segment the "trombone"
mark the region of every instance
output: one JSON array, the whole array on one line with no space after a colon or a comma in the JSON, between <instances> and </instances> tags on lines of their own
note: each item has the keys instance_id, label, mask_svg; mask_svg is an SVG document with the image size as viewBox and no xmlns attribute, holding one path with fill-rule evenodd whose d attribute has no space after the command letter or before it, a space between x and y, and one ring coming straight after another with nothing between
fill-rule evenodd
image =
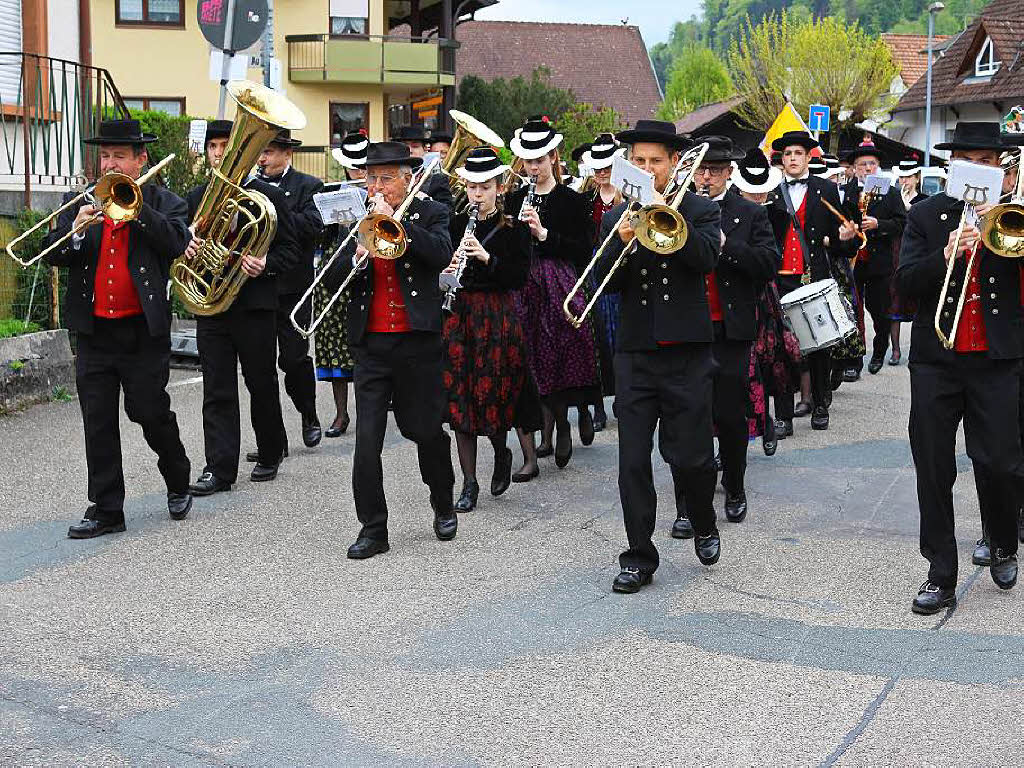
<instances>
[{"instance_id":1,"label":"trombone","mask_svg":"<svg viewBox=\"0 0 1024 768\"><path fill-rule=\"evenodd\" d=\"M642 246L659 255L666 255L676 252L684 246L688 237L688 226L678 209L709 147L708 143L702 143L684 152L675 166L665 194L668 204L651 204L634 210L632 202L625 209L563 302L563 310L568 321L574 328L580 328L614 274L637 246ZM580 313L574 314L571 304L582 289L589 275L603 257L613 238L618 236L618 229L628 218L635 235L624 247L604 278Z\"/></svg>"},{"instance_id":2,"label":"trombone","mask_svg":"<svg viewBox=\"0 0 1024 768\"><path fill-rule=\"evenodd\" d=\"M1008 197L1007 202L999 202L982 217L980 232L983 243L992 252L1003 257L1014 258L1024 257L1024 174L1021 167L1021 156L1019 153L1017 159L1004 169L1017 168L1017 180L1010 194L999 198Z\"/></svg>"},{"instance_id":3,"label":"trombone","mask_svg":"<svg viewBox=\"0 0 1024 768\"><path fill-rule=\"evenodd\" d=\"M346 236L322 266L309 286L292 309L289 318L296 331L305 338L311 337L352 281L367 263L369 258L392 260L400 258L407 248L408 238L401 221L409 206L433 172L438 160L434 159L419 171L419 176L410 188L405 198L393 216L372 213L376 202L372 199L368 202L366 215L353 224ZM312 297L314 291L353 238L367 250L367 254L361 258L313 319L308 328L303 328L298 321L297 315L301 306Z\"/></svg>"},{"instance_id":4,"label":"trombone","mask_svg":"<svg viewBox=\"0 0 1024 768\"><path fill-rule=\"evenodd\" d=\"M940 321L944 306L953 300L949 295L952 284L951 280L959 255L961 241L965 227L969 224L980 226L980 222L976 212L976 206L986 203L987 194L984 187L973 187L967 186L964 197L964 208L956 231L955 244L952 255L947 261L946 272L936 307L934 318L934 329L943 347L948 350L953 348L958 327L970 288L970 278L975 260L978 256L980 241L971 250L967 258L966 269L948 336L941 328ZM980 300L980 297L974 296L970 300Z\"/></svg>"},{"instance_id":5,"label":"trombone","mask_svg":"<svg viewBox=\"0 0 1024 768\"><path fill-rule=\"evenodd\" d=\"M67 241L85 230L93 223L104 217L118 223L134 220L139 214L143 203L141 187L173 160L176 155L170 154L136 180L122 173L114 171L107 173L25 232L10 241L6 247L7 254L20 265L27 268L61 246ZM69 232L34 256L26 260L18 256L15 251L16 246L43 227L47 227L65 211L83 202L102 209L76 227L72 226Z\"/></svg>"}]
</instances>

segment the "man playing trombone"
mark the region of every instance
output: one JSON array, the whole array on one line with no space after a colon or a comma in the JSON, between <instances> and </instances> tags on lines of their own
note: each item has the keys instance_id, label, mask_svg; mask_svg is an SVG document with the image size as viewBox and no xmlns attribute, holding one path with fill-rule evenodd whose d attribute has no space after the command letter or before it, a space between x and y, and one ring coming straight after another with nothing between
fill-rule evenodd
<instances>
[{"instance_id":1,"label":"man playing trombone","mask_svg":"<svg viewBox=\"0 0 1024 768\"><path fill-rule=\"evenodd\" d=\"M141 206L135 219L119 223L98 214L100 209L91 204L68 208L59 216L55 230L45 238L44 247L55 246L47 257L51 265L69 267L65 312L68 328L77 334L76 379L84 426L90 506L81 523L69 527L69 538L89 538L125 530L123 504L125 493L119 426L119 396L123 389L125 411L130 420L140 425L147 443L159 457L158 466L167 486L168 511L173 519L184 519L193 503L188 491L190 467L166 389L169 376L170 344L170 303L166 289L170 264L188 241L186 203L163 186L148 184L141 187ZM84 142L99 147L101 175L116 171L136 180L149 160L145 146L157 137L142 133L138 120L102 121L98 135Z\"/></svg>"},{"instance_id":2,"label":"man playing trombone","mask_svg":"<svg viewBox=\"0 0 1024 768\"><path fill-rule=\"evenodd\" d=\"M372 217L395 217L402 226L393 228L394 219L386 218L357 247L350 244L327 272L327 283L334 291L347 277L352 283L348 314L349 341L355 360L356 437L353 464L353 496L361 531L346 553L350 559L364 559L388 551L388 510L384 492L382 457L390 403L401 434L416 443L421 477L429 489L436 537L443 541L454 539L458 522L453 507L454 474L450 451L450 439L442 427L446 399L441 376L442 357L440 273L453 262L448 207L419 193L425 177L412 184L413 172L422 167L422 159L411 156L408 147L398 142L382 142L369 145L365 165L368 192L373 212L362 224L372 223ZM403 242L405 251L388 249Z\"/></svg>"},{"instance_id":3,"label":"man playing trombone","mask_svg":"<svg viewBox=\"0 0 1024 768\"><path fill-rule=\"evenodd\" d=\"M625 202L604 214L601 241L608 244L598 252L596 271L599 283L607 276L618 256L629 246L627 258L610 277L607 290L621 293L620 320L615 359L616 405L619 428L619 488L628 546L620 556L621 573L613 581L614 592L634 593L650 582L660 560L653 540L657 501L651 462L653 434L660 421L659 446L663 457L673 470L677 499L683 497L694 529L696 556L707 566L718 561L721 546L712 503L717 475L713 458L712 382L715 366L711 348L713 333L704 277L714 269L722 242L719 205L685 190L677 209L688 231L682 248L663 256L633 242L636 232ZM654 176L655 202L662 203L674 185L681 152L689 143L669 122L640 119L634 129L621 132L616 138L630 146L632 163ZM692 166L683 184L688 184L696 169Z\"/></svg>"}]
</instances>

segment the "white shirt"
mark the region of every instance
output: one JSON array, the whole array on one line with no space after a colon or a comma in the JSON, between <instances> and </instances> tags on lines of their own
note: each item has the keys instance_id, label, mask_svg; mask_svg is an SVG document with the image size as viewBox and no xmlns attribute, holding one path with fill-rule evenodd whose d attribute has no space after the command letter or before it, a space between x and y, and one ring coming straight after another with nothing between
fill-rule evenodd
<instances>
[{"instance_id":1,"label":"white shirt","mask_svg":"<svg viewBox=\"0 0 1024 768\"><path fill-rule=\"evenodd\" d=\"M796 184L787 187L793 205L794 211L798 210L803 202L808 187L806 183L803 184ZM799 179L806 180L809 178L809 172L805 172ZM792 178L786 175L782 183L785 184Z\"/></svg>"}]
</instances>

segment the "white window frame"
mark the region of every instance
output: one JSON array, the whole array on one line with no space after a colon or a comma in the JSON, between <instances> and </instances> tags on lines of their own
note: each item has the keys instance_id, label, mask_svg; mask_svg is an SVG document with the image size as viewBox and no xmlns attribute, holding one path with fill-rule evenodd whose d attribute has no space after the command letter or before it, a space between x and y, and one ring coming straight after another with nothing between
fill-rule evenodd
<instances>
[{"instance_id":1,"label":"white window frame","mask_svg":"<svg viewBox=\"0 0 1024 768\"><path fill-rule=\"evenodd\" d=\"M990 77L998 71L1002 62L995 59L994 45L990 36L986 36L985 40L976 58L975 67L975 77Z\"/></svg>"}]
</instances>

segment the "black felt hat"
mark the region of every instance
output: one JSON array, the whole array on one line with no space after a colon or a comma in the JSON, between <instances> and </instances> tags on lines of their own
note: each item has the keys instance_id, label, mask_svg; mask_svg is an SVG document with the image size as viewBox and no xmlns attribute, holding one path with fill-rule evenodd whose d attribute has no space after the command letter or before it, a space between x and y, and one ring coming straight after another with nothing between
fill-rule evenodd
<instances>
[{"instance_id":1,"label":"black felt hat","mask_svg":"<svg viewBox=\"0 0 1024 768\"><path fill-rule=\"evenodd\" d=\"M708 136L700 136L694 140L698 143L707 143L709 147L703 158L703 162L708 163L725 163L737 161L744 158L744 153L736 151L732 139L726 136L710 135Z\"/></svg>"},{"instance_id":2,"label":"black felt hat","mask_svg":"<svg viewBox=\"0 0 1024 768\"><path fill-rule=\"evenodd\" d=\"M205 141L210 141L211 139L228 138L233 127L233 122L229 120L214 120L207 123Z\"/></svg>"},{"instance_id":3,"label":"black felt hat","mask_svg":"<svg viewBox=\"0 0 1024 768\"><path fill-rule=\"evenodd\" d=\"M773 150L782 151L789 146L798 145L810 150L819 146L819 143L810 134L805 131L787 131L780 137L774 140L771 145Z\"/></svg>"},{"instance_id":4,"label":"black felt hat","mask_svg":"<svg viewBox=\"0 0 1024 768\"><path fill-rule=\"evenodd\" d=\"M278 134L270 143L271 145L275 145L286 148L290 148L299 146L303 143L301 141L292 137L290 129L280 129Z\"/></svg>"},{"instance_id":5,"label":"black felt hat","mask_svg":"<svg viewBox=\"0 0 1024 768\"><path fill-rule=\"evenodd\" d=\"M84 139L84 143L97 146L110 145L126 145L141 146L156 141L157 137L152 134L142 133L141 125L138 120L130 119L126 120L105 120L100 123L98 135Z\"/></svg>"},{"instance_id":6,"label":"black felt hat","mask_svg":"<svg viewBox=\"0 0 1024 768\"><path fill-rule=\"evenodd\" d=\"M509 147L516 156L525 160L536 159L544 156L558 147L563 139L563 134L557 133L548 116L534 116L529 118L521 129L517 129L515 136L509 141Z\"/></svg>"},{"instance_id":7,"label":"black felt hat","mask_svg":"<svg viewBox=\"0 0 1024 768\"><path fill-rule=\"evenodd\" d=\"M660 143L675 149L684 150L690 146L692 142L685 134L678 134L672 122L657 120L638 120L634 128L620 132L615 136L619 141L631 145L642 142Z\"/></svg>"},{"instance_id":8,"label":"black felt hat","mask_svg":"<svg viewBox=\"0 0 1024 768\"><path fill-rule=\"evenodd\" d=\"M1003 150L1006 145L1000 133L1000 124L996 122L961 122L956 123L953 136L950 141L940 143L935 145L934 150Z\"/></svg>"},{"instance_id":9,"label":"black felt hat","mask_svg":"<svg viewBox=\"0 0 1024 768\"><path fill-rule=\"evenodd\" d=\"M422 143L426 143L427 141L424 129L422 125L414 125L410 126L404 126L399 129L396 136L392 140L401 142L408 141L413 141Z\"/></svg>"},{"instance_id":10,"label":"black felt hat","mask_svg":"<svg viewBox=\"0 0 1024 768\"><path fill-rule=\"evenodd\" d=\"M432 147L436 143L442 143L451 145L454 137L450 134L442 132L433 133L432 131L429 141Z\"/></svg>"},{"instance_id":11,"label":"black felt hat","mask_svg":"<svg viewBox=\"0 0 1024 768\"><path fill-rule=\"evenodd\" d=\"M423 162L422 158L412 157L407 145L399 141L373 142L367 148L367 155L363 166L368 167L387 165L406 165L415 170L421 166Z\"/></svg>"},{"instance_id":12,"label":"black felt hat","mask_svg":"<svg viewBox=\"0 0 1024 768\"><path fill-rule=\"evenodd\" d=\"M863 142L855 148L844 155L843 160L848 163L852 164L858 159L862 157L871 156L875 157L880 163L882 159L882 153L872 142Z\"/></svg>"}]
</instances>

